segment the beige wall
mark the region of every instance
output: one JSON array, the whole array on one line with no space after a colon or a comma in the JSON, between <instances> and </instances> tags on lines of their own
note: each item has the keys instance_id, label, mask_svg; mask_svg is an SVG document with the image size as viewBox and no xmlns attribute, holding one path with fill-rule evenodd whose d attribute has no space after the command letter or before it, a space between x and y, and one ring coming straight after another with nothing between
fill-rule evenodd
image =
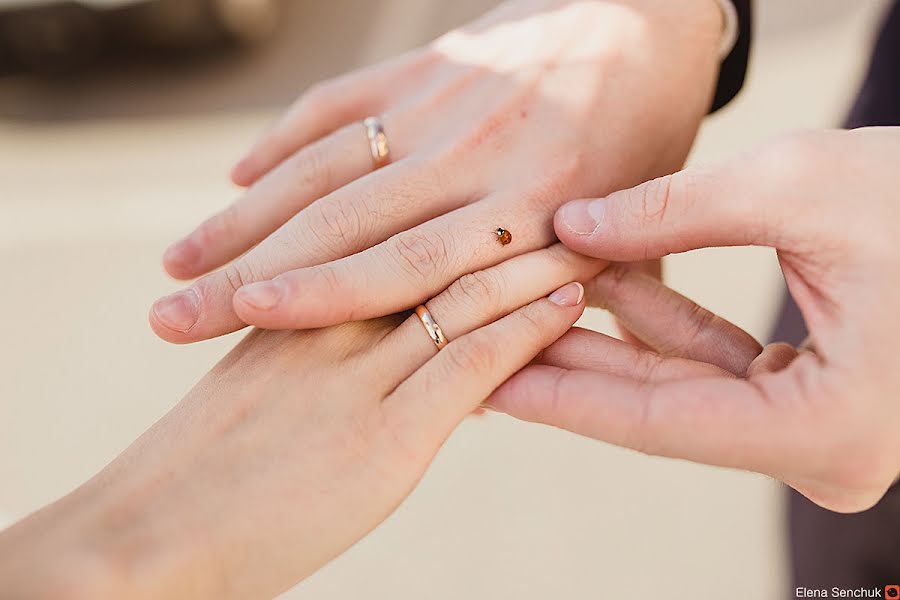
<instances>
[{"instance_id":1,"label":"beige wall","mask_svg":"<svg viewBox=\"0 0 900 600\"><path fill-rule=\"evenodd\" d=\"M273 107L131 116L143 95L131 90L105 94L103 84L88 83L59 98L45 84L0 81L0 107L20 117L0 120L0 272L4 280L0 337L0 518L13 519L60 495L98 469L172 405L236 339L232 337L189 347L171 347L153 338L144 318L151 300L176 286L163 276L157 260L166 243L235 194L223 177L229 163L278 110ZM780 488L762 477L643 457L555 431L492 416L465 422L410 500L370 537L285 597L292 598L592 598L775 599L784 581ZM737 102L705 125L692 160L710 160L792 128L838 124L862 65L867 36L882 3L846 0L762 1L761 34L747 90ZM301 3L326 29L304 42L311 45L343 33L342 14L366 5L372 28L356 24L354 41L341 56L309 51L296 83L396 52L478 12L480 2L384 1L377 5L345 0ZM674 286L763 337L769 328L780 279L772 252L740 249L704 252L671 260L670 275ZM219 66L173 86L185 106L229 87L229 73ZM80 117L50 121L33 117L38 102ZM606 316L592 313L586 320L597 327L608 327Z\"/></svg>"}]
</instances>

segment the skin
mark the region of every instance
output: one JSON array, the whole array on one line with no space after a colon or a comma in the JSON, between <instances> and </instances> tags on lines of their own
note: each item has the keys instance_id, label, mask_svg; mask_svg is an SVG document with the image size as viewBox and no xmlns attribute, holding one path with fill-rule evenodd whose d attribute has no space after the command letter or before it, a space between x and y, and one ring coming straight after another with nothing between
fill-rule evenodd
<instances>
[{"instance_id":1,"label":"skin","mask_svg":"<svg viewBox=\"0 0 900 600\"><path fill-rule=\"evenodd\" d=\"M187 280L219 268L177 293L155 303L149 319L158 336L175 343L195 342L252 325L273 329L312 328L392 314L431 298L461 276L555 243L552 215L567 199L610 192L680 168L711 101L719 64L718 51L724 21L715 0L514 0L472 24L400 58L319 85L308 91L234 169L234 181L250 186L243 197L168 249L163 262L173 276ZM374 171L361 119L380 114L390 141L392 164ZM502 247L493 232L500 226L512 231L513 243Z\"/></svg>"},{"instance_id":2,"label":"skin","mask_svg":"<svg viewBox=\"0 0 900 600\"><path fill-rule=\"evenodd\" d=\"M576 201L563 207L556 216L556 230L563 242L578 252L617 261L643 260L710 246L763 245L776 249L787 285L812 334L801 349L778 343L763 347L748 334L647 277L616 268L603 272L588 288L593 301L613 311L650 349L641 349L593 332L575 330L543 353L542 364L528 367L509 381L490 400L493 408L522 419L548 424L650 454L760 472L785 482L822 507L841 512L862 511L876 504L900 474L900 375L892 349L900 332L900 207L895 196L900 183L895 161L900 152L900 128L874 128L845 132L816 132L791 135L724 164L689 169L601 199Z\"/></svg>"},{"instance_id":3,"label":"skin","mask_svg":"<svg viewBox=\"0 0 900 600\"><path fill-rule=\"evenodd\" d=\"M133 598L246 599L274 597L316 571L382 522L414 488L447 437L500 384L571 327L584 310L582 285L566 281L591 278L608 263L578 255L560 246L527 254L457 281L427 305L451 341L439 353L416 316L398 316L307 331L253 331L171 411L102 472L74 492L0 534L0 588L7 599Z\"/></svg>"}]
</instances>

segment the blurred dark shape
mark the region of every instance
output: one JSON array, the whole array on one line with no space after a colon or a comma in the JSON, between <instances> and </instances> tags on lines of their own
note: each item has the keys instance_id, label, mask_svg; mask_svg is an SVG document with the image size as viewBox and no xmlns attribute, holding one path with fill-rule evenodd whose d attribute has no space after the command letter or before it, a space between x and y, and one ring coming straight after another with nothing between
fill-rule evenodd
<instances>
[{"instance_id":1,"label":"blurred dark shape","mask_svg":"<svg viewBox=\"0 0 900 600\"><path fill-rule=\"evenodd\" d=\"M126 51L177 51L256 44L270 39L279 21L282 0L75 0L50 2L35 0L0 0L0 72L26 71L57 75L70 73L93 63L103 54Z\"/></svg>"},{"instance_id":2,"label":"blurred dark shape","mask_svg":"<svg viewBox=\"0 0 900 600\"><path fill-rule=\"evenodd\" d=\"M92 14L92 23L98 23L99 37L77 44L77 50L56 53L53 57L34 59L39 53L31 52L28 65L18 58L13 71L9 57L5 74L0 68L0 119L27 123L181 115L277 107L290 103L306 86L359 65L359 50L385 0L274 0L274 24L244 29L246 37L238 38L200 23L199 32L190 25L197 22L196 0L137 0L141 6L121 7L113 12L85 11L83 6L49 0L53 6L33 14ZM0 21L11 22L11 4L38 0L0 0ZM252 22L233 3L223 19ZM395 49L385 48L385 56L404 48L399 42ZM428 40L435 31L421 31L421 39ZM82 0L93 2L117 3L123 0Z\"/></svg>"},{"instance_id":3,"label":"blurred dark shape","mask_svg":"<svg viewBox=\"0 0 900 600\"><path fill-rule=\"evenodd\" d=\"M67 46L75 49L42 59L13 57L8 44L0 41L0 120L26 124L104 119L123 119L284 108L310 85L368 63L376 62L433 39L448 29L469 21L500 0L263 0L270 7L265 11L245 0L232 1L229 9L210 14L208 0L200 2L201 12L195 12L198 0L70 0L0 0L0 23L11 23L13 5L41 3L50 14L87 13L97 25L97 36ZM104 11L85 11L83 4L120 4L124 2L143 5ZM220 18L201 20L199 34L191 26L199 15L218 14ZM13 31L0 34L0 40L10 40L10 36L36 37Z\"/></svg>"}]
</instances>

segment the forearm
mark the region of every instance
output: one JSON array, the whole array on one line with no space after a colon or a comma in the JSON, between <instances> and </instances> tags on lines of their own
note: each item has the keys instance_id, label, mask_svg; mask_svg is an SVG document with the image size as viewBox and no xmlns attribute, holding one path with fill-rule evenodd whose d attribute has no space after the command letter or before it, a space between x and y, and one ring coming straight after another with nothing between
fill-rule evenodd
<instances>
[{"instance_id":1,"label":"forearm","mask_svg":"<svg viewBox=\"0 0 900 600\"><path fill-rule=\"evenodd\" d=\"M316 478L321 473L281 459L286 449L269 447L287 420L294 434L314 446L313 436L299 433L307 423L303 413L284 419L272 415L264 425L248 416L263 399L275 405L288 394L283 385L267 386L275 376L254 378L251 374L278 363L277 374L297 369L296 357L289 352L259 351L255 354L239 345L232 355L249 357L231 374L228 359L217 367L168 414L97 475L76 490L0 534L0 556L14 558L0 563L0 585L4 599L92 600L107 598L187 600L271 598L308 576L343 550L342 540L334 540L328 527L341 519L338 501L320 501L329 494ZM320 444L318 462L326 461L338 453ZM273 334L265 339L271 347L282 338ZM290 467L289 474L273 474L270 470ZM276 457L259 458L269 449Z\"/></svg>"},{"instance_id":2,"label":"forearm","mask_svg":"<svg viewBox=\"0 0 900 600\"><path fill-rule=\"evenodd\" d=\"M164 500L165 478L144 477L146 470L137 466L138 475L126 478L108 476L106 471L74 492L32 515L0 534L0 589L4 589L4 598L19 599L75 600L105 598L214 598L207 567L200 563L209 555L192 546L189 527L176 523L175 518L186 519L190 511L173 512Z\"/></svg>"},{"instance_id":3,"label":"forearm","mask_svg":"<svg viewBox=\"0 0 900 600\"><path fill-rule=\"evenodd\" d=\"M223 478L223 472L208 451L222 434L216 424L239 408L221 392L214 413L209 401L214 398L209 376L170 412L112 462L83 485L0 534L0 556L13 558L0 562L0 589L11 592L11 598L86 599L109 598L151 599L162 598L220 598L212 553L216 521L226 519L211 485ZM228 456L231 448L222 448L219 455Z\"/></svg>"},{"instance_id":4,"label":"forearm","mask_svg":"<svg viewBox=\"0 0 900 600\"><path fill-rule=\"evenodd\" d=\"M4 589L4 597L13 600L87 600L91 598L122 597L116 595L120 590L109 554L103 548L105 534L91 525L83 506L67 497L26 518L0 534L0 589Z\"/></svg>"}]
</instances>

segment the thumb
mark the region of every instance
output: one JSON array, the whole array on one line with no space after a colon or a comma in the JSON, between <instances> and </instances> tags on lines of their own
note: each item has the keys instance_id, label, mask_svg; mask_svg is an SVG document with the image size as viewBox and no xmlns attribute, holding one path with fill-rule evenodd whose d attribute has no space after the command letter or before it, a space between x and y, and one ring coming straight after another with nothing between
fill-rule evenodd
<instances>
[{"instance_id":1,"label":"thumb","mask_svg":"<svg viewBox=\"0 0 900 600\"><path fill-rule=\"evenodd\" d=\"M556 234L565 245L582 254L617 261L635 261L660 258L666 255L705 247L755 245L777 246L788 251L799 236L798 228L806 227L802 213L805 209L800 198L786 197L804 187L794 182L805 170L802 160L784 160L784 151L775 152L769 147L753 154L716 165L693 167L599 199L576 200L561 207L555 218ZM793 155L804 151L800 144L786 151Z\"/></svg>"}]
</instances>

